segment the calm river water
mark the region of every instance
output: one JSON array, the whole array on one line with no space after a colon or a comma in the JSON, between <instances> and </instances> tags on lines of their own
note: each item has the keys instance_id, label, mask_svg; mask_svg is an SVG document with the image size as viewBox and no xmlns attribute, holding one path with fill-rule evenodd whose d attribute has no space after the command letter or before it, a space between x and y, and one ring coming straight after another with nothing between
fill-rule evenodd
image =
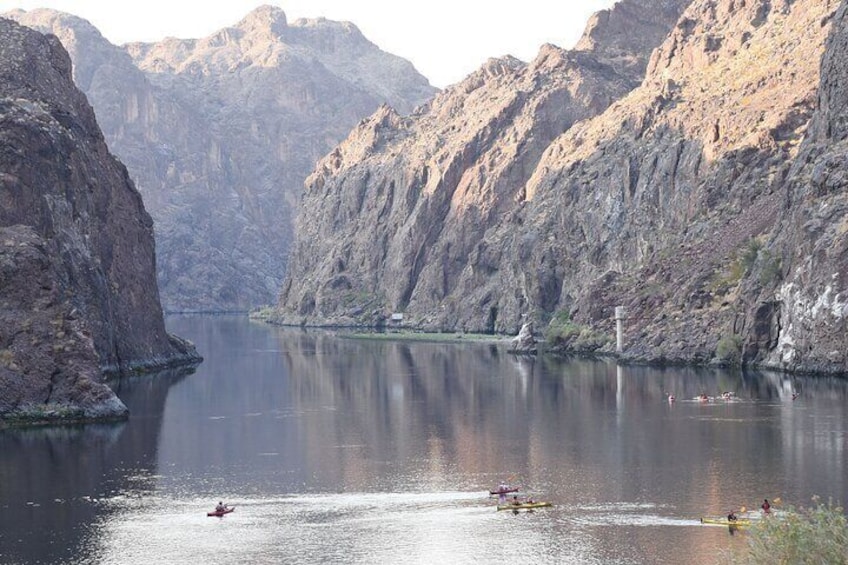
<instances>
[{"instance_id":1,"label":"calm river water","mask_svg":"<svg viewBox=\"0 0 848 565\"><path fill-rule=\"evenodd\" d=\"M848 497L848 387L844 380L682 369L617 368L615 363L519 358L494 345L365 341L270 327L234 316L169 318L169 330L193 340L207 360L192 374L167 373L123 381L114 386L131 411L130 421L119 424L0 432L0 563L183 564L210 562L412 564L448 563L713 564L723 551L743 545L745 534L699 524L698 517L725 514L732 508L756 508L765 497L805 506L814 494L844 503ZM535 498L551 501L555 506L530 513L499 512L486 490L509 479ZM700 403L686 398L735 391L739 401ZM205 516L219 499L237 507L223 519ZM666 391L678 396L674 405L666 402Z\"/></svg>"}]
</instances>

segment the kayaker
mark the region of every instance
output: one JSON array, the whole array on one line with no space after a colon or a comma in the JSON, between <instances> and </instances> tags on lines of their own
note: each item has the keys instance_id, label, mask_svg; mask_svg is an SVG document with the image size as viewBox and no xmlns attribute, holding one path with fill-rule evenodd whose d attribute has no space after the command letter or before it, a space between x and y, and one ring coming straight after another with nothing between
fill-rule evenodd
<instances>
[{"instance_id":1,"label":"kayaker","mask_svg":"<svg viewBox=\"0 0 848 565\"><path fill-rule=\"evenodd\" d=\"M217 513L218 512L222 512L226 511L227 507L228 506L224 505L220 500L215 509Z\"/></svg>"},{"instance_id":2,"label":"kayaker","mask_svg":"<svg viewBox=\"0 0 848 565\"><path fill-rule=\"evenodd\" d=\"M729 522L736 522L738 518L737 517L734 510L731 510L727 516L728 523Z\"/></svg>"},{"instance_id":3,"label":"kayaker","mask_svg":"<svg viewBox=\"0 0 848 565\"><path fill-rule=\"evenodd\" d=\"M511 504L514 505L520 505L521 503L517 496L518 495L514 496L512 501Z\"/></svg>"},{"instance_id":4,"label":"kayaker","mask_svg":"<svg viewBox=\"0 0 848 565\"><path fill-rule=\"evenodd\" d=\"M770 505L768 500L764 498L764 502L761 506L762 511L765 513L770 513L770 509L771 505Z\"/></svg>"}]
</instances>

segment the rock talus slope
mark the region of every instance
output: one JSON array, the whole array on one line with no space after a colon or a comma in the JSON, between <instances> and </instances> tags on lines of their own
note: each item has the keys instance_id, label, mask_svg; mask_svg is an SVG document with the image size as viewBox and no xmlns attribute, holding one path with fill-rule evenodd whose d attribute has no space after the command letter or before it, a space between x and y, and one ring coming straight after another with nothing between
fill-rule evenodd
<instances>
[{"instance_id":1,"label":"rock talus slope","mask_svg":"<svg viewBox=\"0 0 848 565\"><path fill-rule=\"evenodd\" d=\"M114 373L199 361L193 345L166 333L155 278L155 261L152 223L123 165L110 154L85 97L72 83L70 58L55 37L45 36L5 19L0 19L0 212L0 406L0 414L50 418L62 416L94 418L124 415L126 408L102 382L104 372Z\"/></svg>"},{"instance_id":2,"label":"rock talus slope","mask_svg":"<svg viewBox=\"0 0 848 565\"><path fill-rule=\"evenodd\" d=\"M322 19L289 21L281 9L263 5L249 13L241 22L201 39L166 39L157 43L113 46L86 20L51 10L18 11L7 14L28 26L57 35L72 55L75 79L92 103L110 148L125 163L155 222L160 291L165 311L243 311L275 301L283 277L292 237L292 226L303 185L318 159L332 149L358 121L386 102L405 114L436 91L407 61L379 50L353 24Z\"/></svg>"}]
</instances>

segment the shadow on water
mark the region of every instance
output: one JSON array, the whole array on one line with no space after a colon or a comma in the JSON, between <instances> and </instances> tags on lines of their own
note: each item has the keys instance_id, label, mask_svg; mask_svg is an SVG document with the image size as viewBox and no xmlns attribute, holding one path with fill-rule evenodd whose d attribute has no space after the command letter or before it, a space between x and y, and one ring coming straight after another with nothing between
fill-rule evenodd
<instances>
[{"instance_id":1,"label":"shadow on water","mask_svg":"<svg viewBox=\"0 0 848 565\"><path fill-rule=\"evenodd\" d=\"M7 429L0 432L0 563L51 563L74 562L74 556L84 551L81 547L92 534L93 528L107 508L98 504L99 500L121 494L132 493L139 497L150 491L149 481L156 473L156 452L163 411L168 390L192 372L189 367L111 381L109 385L130 409L130 421L72 426Z\"/></svg>"}]
</instances>

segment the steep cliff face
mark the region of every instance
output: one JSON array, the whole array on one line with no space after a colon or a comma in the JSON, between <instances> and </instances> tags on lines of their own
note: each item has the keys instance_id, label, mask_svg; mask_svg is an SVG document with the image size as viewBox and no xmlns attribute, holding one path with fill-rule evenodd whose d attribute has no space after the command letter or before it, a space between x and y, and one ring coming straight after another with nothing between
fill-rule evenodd
<instances>
[{"instance_id":1,"label":"steep cliff face","mask_svg":"<svg viewBox=\"0 0 848 565\"><path fill-rule=\"evenodd\" d=\"M39 30L56 34L72 54L76 80L92 102L110 147L125 163L155 221L160 290L166 311L203 311L244 310L274 301L281 283L292 238L292 225L304 180L316 163L362 119L386 101L405 113L436 91L408 62L383 52L371 43L352 24L318 20L288 21L281 10L263 5L236 25L198 40L167 39L157 44L133 44L120 48L109 44L87 21L50 10L9 13L10 17Z\"/></svg>"},{"instance_id":2,"label":"steep cliff face","mask_svg":"<svg viewBox=\"0 0 848 565\"><path fill-rule=\"evenodd\" d=\"M527 186L524 220L542 233L555 233L556 243L535 248L529 262L540 275L530 296L556 296L556 309L567 311L579 322L611 336L612 311L616 303L627 307L630 314L624 355L639 359L706 362L713 360L738 361L754 327L765 322L749 298L780 278L780 260L762 246L778 219L782 186L814 109L819 82L818 65L837 2L698 2L692 3L667 40L653 55L644 84L601 116L578 125L551 146ZM747 361L762 361L762 353L747 349ZM527 273L527 267L514 262L512 272Z\"/></svg>"},{"instance_id":3,"label":"steep cliff face","mask_svg":"<svg viewBox=\"0 0 848 565\"><path fill-rule=\"evenodd\" d=\"M757 353L774 366L830 371L848 371L848 177L845 172L848 161L848 67L848 4L843 3L833 20L833 28L821 67L821 85L816 113L788 181L779 221L769 245L770 252L783 261L783 276L775 296L764 292L757 303L764 323L748 340L749 354Z\"/></svg>"},{"instance_id":4,"label":"steep cliff face","mask_svg":"<svg viewBox=\"0 0 848 565\"><path fill-rule=\"evenodd\" d=\"M581 42L581 49L569 52L547 44L530 65L511 58L492 60L464 81L442 93L410 117L404 119L386 107L360 124L346 141L320 162L315 173L308 179L289 270L280 302L278 321L302 323L379 323L388 313L406 311L423 327L467 328L501 330L506 326L501 308L513 308L511 325L521 317L520 306L504 304L491 290L472 305L461 291L466 284L495 276L503 259L501 241L486 241L489 230L513 212L527 182L549 143L576 123L597 115L640 83L648 56L641 43L654 39L654 46L662 40L687 2L626 1L603 18L619 26L625 10L639 8L646 17L633 21L635 42L599 23L592 24L593 39ZM602 42L603 37L615 38L614 45Z\"/></svg>"},{"instance_id":5,"label":"steep cliff face","mask_svg":"<svg viewBox=\"0 0 848 565\"><path fill-rule=\"evenodd\" d=\"M828 138L799 152L815 110L820 81L820 64L838 0L767 1L692 0L651 56L640 87L611 96L606 110L569 120L573 105L554 104L547 120L563 131L556 138L538 139L539 158L529 158L524 148L509 154L510 129L497 120L491 130L505 135L489 145L464 125L458 132L431 127L442 147L468 135L465 156L450 170L413 151L427 136L415 129L416 144L405 141L410 123L382 113L374 116L323 162L310 180L303 208L314 219L294 248L291 275L283 288L279 319L288 322L371 322L393 311L405 311L405 321L424 328L516 332L523 321L567 317L596 335L613 336L613 308L620 304L629 310L624 357L642 360L748 362L796 369L847 370L837 342L844 339L844 288L826 265L845 256L839 205L841 170L823 148L834 146ZM620 70L635 57L623 57L614 17L595 17L579 47ZM837 131L844 118L833 110L838 95L822 96L822 112L813 131ZM615 5L633 21L652 20L649 5L624 2ZM471 97L455 88L436 99L424 118L447 96L455 95L454 108L469 109ZM816 187L829 186L832 201L812 199L806 177ZM590 347L613 350L610 340L587 340ZM824 69L838 66L838 56L828 55ZM523 95L533 101L539 91L533 85ZM469 115L483 119L486 113L477 106ZM501 170L522 171L510 177Z\"/></svg>"},{"instance_id":6,"label":"steep cliff face","mask_svg":"<svg viewBox=\"0 0 848 565\"><path fill-rule=\"evenodd\" d=\"M0 19L0 222L2 246L0 253L0 319L0 416L28 415L97 417L121 415L126 409L102 382L102 371L119 372L199 360L192 345L166 333L156 284L152 223L122 164L110 154L84 95L72 84L70 59L55 37L44 36L8 20Z\"/></svg>"}]
</instances>

